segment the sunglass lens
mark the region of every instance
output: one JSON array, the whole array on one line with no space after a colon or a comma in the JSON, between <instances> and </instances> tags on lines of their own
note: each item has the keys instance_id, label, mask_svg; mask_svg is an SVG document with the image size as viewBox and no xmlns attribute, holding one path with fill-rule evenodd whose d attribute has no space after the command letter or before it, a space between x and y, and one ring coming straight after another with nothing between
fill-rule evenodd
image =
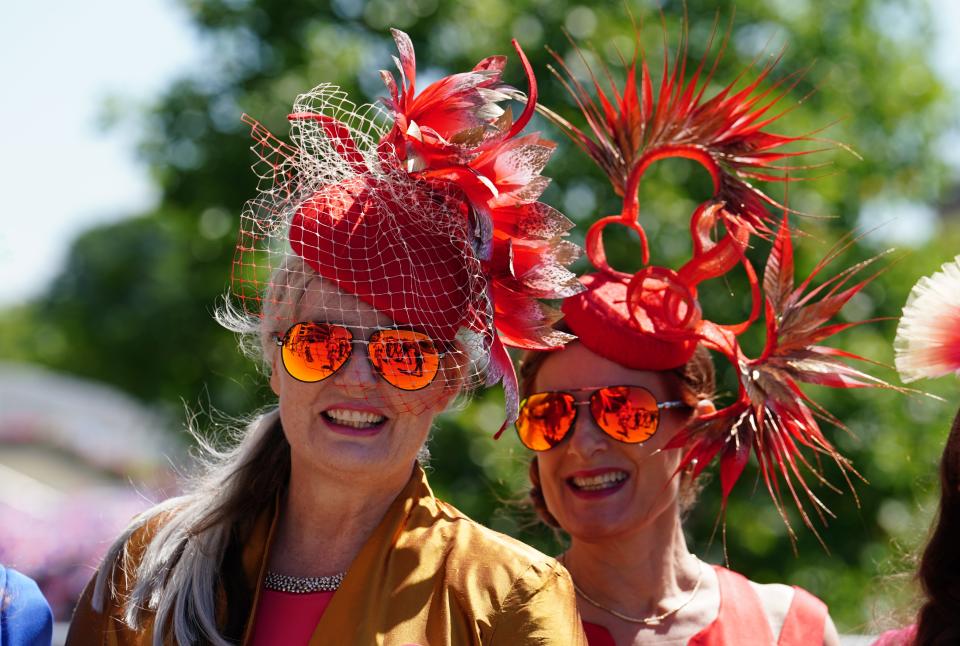
<instances>
[{"instance_id":1,"label":"sunglass lens","mask_svg":"<svg viewBox=\"0 0 960 646\"><path fill-rule=\"evenodd\" d=\"M520 439L525 446L536 451L545 451L560 443L569 431L576 416L575 400L571 394L559 392L547 392L532 395L524 400L521 404L516 426Z\"/></svg>"},{"instance_id":2,"label":"sunglass lens","mask_svg":"<svg viewBox=\"0 0 960 646\"><path fill-rule=\"evenodd\" d=\"M429 336L418 332L407 330L379 330L371 335L368 348L369 358L376 371L390 384L400 389L411 391L424 388L432 382L439 370L440 354Z\"/></svg>"},{"instance_id":3,"label":"sunglass lens","mask_svg":"<svg viewBox=\"0 0 960 646\"><path fill-rule=\"evenodd\" d=\"M648 440L657 430L659 419L659 411L655 396L644 388L620 386L601 388L591 396L590 405L593 416L599 426L609 435L618 440L629 443L639 443Z\"/></svg>"},{"instance_id":4,"label":"sunglass lens","mask_svg":"<svg viewBox=\"0 0 960 646\"><path fill-rule=\"evenodd\" d=\"M348 359L352 349L352 335L348 329L338 325L315 323L298 323L290 328L284 337L281 351L283 363L289 374L297 380L305 382L317 382L327 378L341 368Z\"/></svg>"}]
</instances>

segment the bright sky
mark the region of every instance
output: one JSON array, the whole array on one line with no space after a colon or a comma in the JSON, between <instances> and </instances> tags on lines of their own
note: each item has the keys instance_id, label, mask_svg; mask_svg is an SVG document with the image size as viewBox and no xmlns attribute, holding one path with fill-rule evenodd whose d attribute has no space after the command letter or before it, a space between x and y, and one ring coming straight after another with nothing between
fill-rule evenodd
<instances>
[{"instance_id":1,"label":"bright sky","mask_svg":"<svg viewBox=\"0 0 960 646\"><path fill-rule=\"evenodd\" d=\"M174 0L51 0L44 2L6 2L0 24L0 76L3 80L0 120L4 128L4 154L0 156L0 171L5 193L0 218L0 306L21 301L40 292L59 269L72 238L89 226L136 212L156 200L144 168L134 161L135 134L124 128L107 134L96 126L106 97L126 97L134 110L200 58L200 48L182 10Z\"/></svg>"},{"instance_id":2,"label":"bright sky","mask_svg":"<svg viewBox=\"0 0 960 646\"><path fill-rule=\"evenodd\" d=\"M106 97L127 98L132 112L200 60L201 49L177 0L50 0L46 2L7 2L0 26L0 76L4 84L0 115L4 127L5 154L0 155L0 171L5 193L0 222L0 306L15 304L39 293L59 269L71 240L85 228L145 209L156 199L144 168L134 160L135 131L128 127L104 134L96 124ZM960 90L960 60L955 53L960 34L960 1L932 0L942 34L930 55L941 72ZM903 208L896 212L865 213L873 219L902 221L917 230L918 217L903 217ZM910 24L897 18L899 4L891 1L889 14L882 21L895 32L897 24ZM951 146L950 157L960 168L960 147Z\"/></svg>"}]
</instances>

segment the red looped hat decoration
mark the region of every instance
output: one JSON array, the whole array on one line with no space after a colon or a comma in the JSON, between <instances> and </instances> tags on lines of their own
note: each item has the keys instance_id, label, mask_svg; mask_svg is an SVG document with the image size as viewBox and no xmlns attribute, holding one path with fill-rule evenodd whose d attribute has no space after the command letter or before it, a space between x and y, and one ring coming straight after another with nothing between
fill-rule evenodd
<instances>
[{"instance_id":1,"label":"red looped hat decoration","mask_svg":"<svg viewBox=\"0 0 960 646\"><path fill-rule=\"evenodd\" d=\"M767 129L782 115L766 115L800 78L795 73L760 90L778 61L761 68L739 91L730 84L708 99L704 96L717 65L706 65L712 46L688 79L685 39L672 65L665 60L660 86L655 92L646 59L636 53L626 69L626 82L621 90L612 80L607 91L593 74L590 91L571 74L562 57L553 54L565 76L553 71L572 95L587 124L583 131L549 109L540 109L598 164L623 200L621 213L594 221L586 236L586 253L596 272L580 277L586 291L566 299L561 307L569 328L588 349L628 368L642 370L671 370L687 364L699 344L729 359L740 380L735 403L697 418L674 438L669 447L684 449L680 469L691 468L694 478L717 457L724 503L753 449L758 457L764 482L789 528L780 485L782 478L805 523L813 529L799 490L822 517L827 510L806 484L800 465L822 478L815 462L806 460L801 447L829 457L844 471L853 469L822 434L815 416L842 424L800 391L799 382L841 387L892 387L845 362L860 357L818 344L823 340L857 323L826 324L873 276L849 286L850 279L874 259L844 271L813 289L810 283L850 242L833 250L798 287L794 285L792 239L785 207L751 184L752 180L787 183L812 166L778 165L781 161L818 151L785 151L786 144L812 142L810 137L773 134ZM715 194L695 210L690 219L692 257L676 270L650 264L647 239L640 221L638 188L645 171L656 161L676 156L700 163L711 175ZM706 281L725 275L742 266L750 286L752 305L746 321L724 325L705 316L698 301L698 288ZM631 275L609 266L601 231L615 222L638 233L643 268ZM764 313L768 340L759 359L748 358L737 341ZM773 241L762 283L745 252L757 238ZM782 209L783 217L778 224L767 208Z\"/></svg>"}]
</instances>

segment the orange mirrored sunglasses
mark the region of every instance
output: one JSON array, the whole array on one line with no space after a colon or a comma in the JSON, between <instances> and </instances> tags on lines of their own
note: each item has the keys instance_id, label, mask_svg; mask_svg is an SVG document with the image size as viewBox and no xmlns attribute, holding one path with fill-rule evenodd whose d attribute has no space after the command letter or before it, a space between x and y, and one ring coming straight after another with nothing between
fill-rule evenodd
<instances>
[{"instance_id":1,"label":"orange mirrored sunglasses","mask_svg":"<svg viewBox=\"0 0 960 646\"><path fill-rule=\"evenodd\" d=\"M282 337L278 336L276 340L281 349L282 362L286 370L294 379L309 383L322 381L337 372L350 358L355 343L366 343L367 356L376 373L391 385L401 390L412 391L426 388L438 374L442 352L438 351L432 339L424 333L405 329L381 328L374 331L367 340L355 340L349 328L337 324L308 322L299 322L290 327Z\"/></svg>"},{"instance_id":2,"label":"orange mirrored sunglasses","mask_svg":"<svg viewBox=\"0 0 960 646\"><path fill-rule=\"evenodd\" d=\"M660 409L687 408L687 404L681 401L658 402L653 394L645 388L637 386L606 386L595 388L573 389L569 391L549 391L532 394L521 402L518 418L515 425L522 444L535 451L545 451L557 445L572 432L579 407L589 405L591 413L597 425L602 431L615 440L631 444L645 442L656 433L660 419ZM590 392L588 401L578 401L573 393Z\"/></svg>"}]
</instances>

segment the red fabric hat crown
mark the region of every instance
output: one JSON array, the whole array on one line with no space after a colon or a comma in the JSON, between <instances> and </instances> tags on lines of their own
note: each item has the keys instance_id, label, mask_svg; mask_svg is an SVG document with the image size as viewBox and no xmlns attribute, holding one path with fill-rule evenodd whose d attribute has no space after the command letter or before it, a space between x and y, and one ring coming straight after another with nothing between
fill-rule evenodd
<instances>
[{"instance_id":1,"label":"red fabric hat crown","mask_svg":"<svg viewBox=\"0 0 960 646\"><path fill-rule=\"evenodd\" d=\"M784 161L813 151L784 151L786 144L810 141L810 137L773 134L768 129L778 116L767 115L799 78L791 74L766 90L758 90L777 62L765 66L737 92L731 84L708 99L704 96L717 65L706 63L713 42L703 60L688 68L684 43L672 65L667 59L659 88L654 89L646 60L636 54L627 68L623 89L612 82L607 92L594 77L592 92L575 79L559 55L553 54L567 78L559 76L586 118L584 131L544 107L540 109L604 170L624 204L621 213L595 221L586 235L586 254L597 271L581 278L586 290L565 300L562 309L569 327L589 350L631 369L664 370L684 366L699 344L722 355L733 365L740 383L736 401L712 414L700 415L667 446L684 450L679 471L688 467L695 478L717 457L724 503L754 450L759 459L762 476L786 523L779 482L782 477L806 524L813 529L798 491L821 512L825 508L806 485L801 465L819 474L815 461L807 461L801 447L829 457L843 469L852 468L822 434L814 413L840 426L840 422L805 396L798 383L811 383L842 388L889 385L857 369L844 360L861 358L818 343L856 323L827 324L872 277L849 286L850 278L873 261L848 269L814 288L811 282L845 246L832 250L804 282L794 285L792 237L786 209L750 183L755 180L787 183L807 167L779 165ZM677 269L649 264L648 244L639 216L638 191L641 178L652 163L672 156L698 161L711 175L715 194L692 213L690 224L692 257ZM752 305L747 321L721 325L701 311L697 290L704 281L722 276L740 266L750 285ZM617 271L608 264L602 237L603 228L616 223L639 234L643 268L634 274ZM737 339L758 320L762 311L768 338L758 358L747 357ZM762 283L745 252L758 238L772 241ZM786 213L778 225L767 209L780 208Z\"/></svg>"},{"instance_id":2,"label":"red fabric hat crown","mask_svg":"<svg viewBox=\"0 0 960 646\"><path fill-rule=\"evenodd\" d=\"M524 52L513 42L529 82L528 96L502 82L505 56L485 58L470 71L444 77L416 94L416 67L412 43L406 34L393 30L398 52L399 83L388 72L380 72L390 96L383 100L390 114L382 116L374 106L354 106L340 89L326 83L297 98L290 120L292 145L281 142L250 117L261 167L261 197L250 202L245 214L252 225L242 236L233 278L243 301L256 302L262 289L245 275L258 261L254 253L260 241L283 231L291 250L320 275L399 323L416 326L438 341L452 342L462 329L471 331L490 360L485 370L488 385L502 380L507 395L508 425L515 419L518 400L516 377L505 345L531 349L553 349L572 338L550 327L560 315L536 299L569 297L583 288L565 266L577 258L580 249L562 239L573 225L565 216L537 200L549 182L540 173L556 146L535 134L518 136L533 115L537 98L536 83ZM518 120L498 104L511 98L526 102Z\"/></svg>"},{"instance_id":3,"label":"red fabric hat crown","mask_svg":"<svg viewBox=\"0 0 960 646\"><path fill-rule=\"evenodd\" d=\"M695 333L671 336L662 334L671 329L664 325L666 318L656 318L646 312L658 312L668 316L673 312L685 317L688 311L693 313L689 329L694 330L699 318L698 306L694 302L692 309L680 304L671 304L668 284L661 280L656 288L644 289L637 295L645 301L641 308L632 309L628 302L631 274L617 275L597 272L579 278L586 289L581 294L565 299L561 308L568 326L583 344L593 352L629 368L637 370L668 370L683 365L692 357L698 342ZM672 330L684 329L678 326Z\"/></svg>"},{"instance_id":4,"label":"red fabric hat crown","mask_svg":"<svg viewBox=\"0 0 960 646\"><path fill-rule=\"evenodd\" d=\"M418 327L435 339L451 341L469 316L483 306L474 283L480 267L467 267L471 256L466 233L467 216L465 203L423 186L415 186L404 201L394 199L377 179L360 175L323 188L312 196L297 209L290 227L290 243L294 252L305 260L320 275L336 283L340 289L355 294L379 311L388 313L395 322ZM412 204L426 205L437 201L435 208L461 213L459 220L452 219L456 229L447 232L433 231L423 226L423 215L410 208ZM482 320L474 320L472 326L482 325Z\"/></svg>"}]
</instances>

